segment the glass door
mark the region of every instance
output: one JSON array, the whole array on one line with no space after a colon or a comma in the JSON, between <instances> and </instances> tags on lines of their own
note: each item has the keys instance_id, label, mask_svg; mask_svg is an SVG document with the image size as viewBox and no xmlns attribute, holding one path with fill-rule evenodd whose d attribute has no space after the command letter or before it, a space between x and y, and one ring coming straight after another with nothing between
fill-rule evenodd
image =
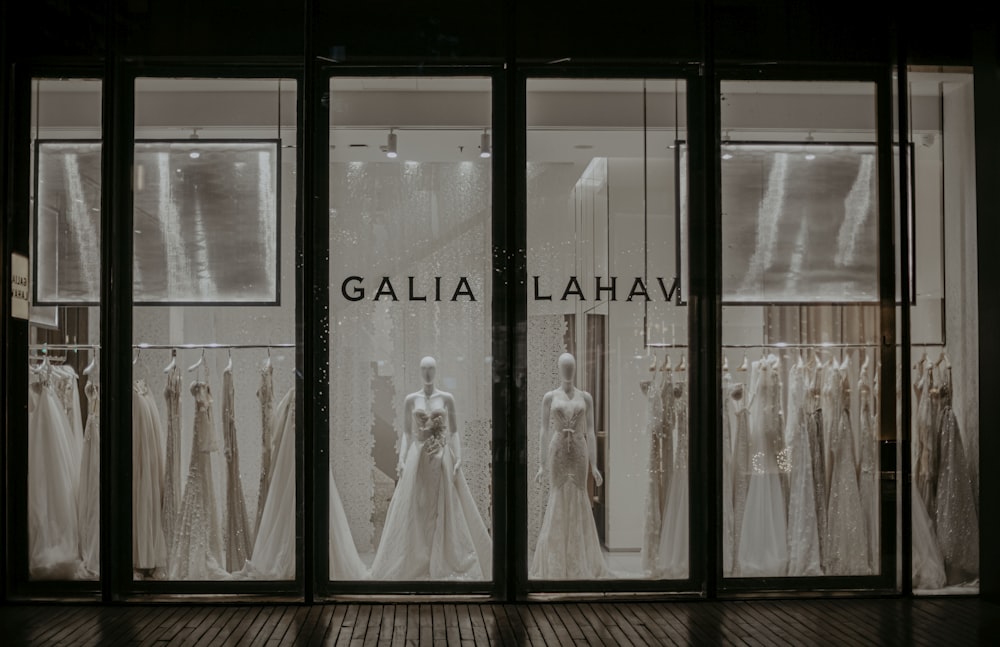
<instances>
[{"instance_id":1,"label":"glass door","mask_svg":"<svg viewBox=\"0 0 1000 647\"><path fill-rule=\"evenodd\" d=\"M334 76L329 82L328 228L329 232L329 463L328 474L329 577L333 591L490 592L496 577L494 547L500 501L494 468L494 449L508 421L495 419L495 389L503 387L505 367L494 354L494 179L493 80L483 76Z\"/></svg>"},{"instance_id":2,"label":"glass door","mask_svg":"<svg viewBox=\"0 0 1000 647\"><path fill-rule=\"evenodd\" d=\"M722 566L724 589L893 588L896 553L894 530L898 496L890 486L895 475L894 303L892 261L884 258L891 245L892 172L888 129L879 122L880 109L889 110L874 81L731 81L721 83L722 365Z\"/></svg>"}]
</instances>

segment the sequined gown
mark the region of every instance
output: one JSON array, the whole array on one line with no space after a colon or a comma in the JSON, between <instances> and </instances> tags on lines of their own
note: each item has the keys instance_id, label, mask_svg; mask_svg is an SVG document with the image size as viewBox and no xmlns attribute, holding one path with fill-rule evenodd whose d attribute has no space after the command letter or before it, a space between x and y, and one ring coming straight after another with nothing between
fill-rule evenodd
<instances>
[{"instance_id":1,"label":"sequined gown","mask_svg":"<svg viewBox=\"0 0 1000 647\"><path fill-rule=\"evenodd\" d=\"M586 401L582 392L575 388L571 398L561 389L552 392L549 420L549 440L546 459L550 485L549 494L529 573L531 579L592 579L608 577L610 573L601 548L587 489L589 466L588 434L586 416Z\"/></svg>"},{"instance_id":2,"label":"sequined gown","mask_svg":"<svg viewBox=\"0 0 1000 647\"><path fill-rule=\"evenodd\" d=\"M226 508L224 529L226 570L232 572L242 569L251 555L251 535L247 517L246 506L240 468L240 463L235 420L235 400L232 370L226 370L223 374L223 427L224 455L226 463Z\"/></svg>"},{"instance_id":3,"label":"sequined gown","mask_svg":"<svg viewBox=\"0 0 1000 647\"><path fill-rule=\"evenodd\" d=\"M806 369L801 360L789 370L785 435L790 457L790 485L787 532L789 552L788 576L811 576L822 575L820 545L816 501L816 481L813 462L814 449L808 430L806 409Z\"/></svg>"},{"instance_id":4,"label":"sequined gown","mask_svg":"<svg viewBox=\"0 0 1000 647\"><path fill-rule=\"evenodd\" d=\"M212 472L211 455L218 449L211 406L213 401L208 383L192 382L190 390L195 402L192 448L191 457L183 495L171 545L169 577L174 580L196 580L223 579L228 575L222 567L222 545L218 510Z\"/></svg>"},{"instance_id":5,"label":"sequined gown","mask_svg":"<svg viewBox=\"0 0 1000 647\"><path fill-rule=\"evenodd\" d=\"M658 554L657 569L661 577L669 579L682 579L688 576L689 531L688 441L688 421L687 398L685 393L686 385L682 383L674 383L673 392L675 419L676 444L666 504L664 510Z\"/></svg>"},{"instance_id":6,"label":"sequined gown","mask_svg":"<svg viewBox=\"0 0 1000 647\"><path fill-rule=\"evenodd\" d=\"M829 456L831 460L826 549L828 553L826 575L865 575L870 573L868 540L865 530L865 519L859 487L849 407L848 358L840 366L833 365L825 372L823 392L824 404L824 414L831 413Z\"/></svg>"},{"instance_id":7,"label":"sequined gown","mask_svg":"<svg viewBox=\"0 0 1000 647\"><path fill-rule=\"evenodd\" d=\"M745 510L743 515L738 554L739 574L744 577L785 575L788 565L785 497L782 487L782 478L777 459L783 448L781 408L781 384L778 358L770 354L767 358L753 362L751 380L750 426L751 472Z\"/></svg>"},{"instance_id":8,"label":"sequined gown","mask_svg":"<svg viewBox=\"0 0 1000 647\"><path fill-rule=\"evenodd\" d=\"M938 435L940 439L939 461L935 473L937 477L934 521L937 536L944 562L948 585L954 585L969 582L979 576L979 526L971 473L969 469L957 418L952 406L952 388L949 369L942 377L937 393L932 392L931 397L937 397L939 414Z\"/></svg>"},{"instance_id":9,"label":"sequined gown","mask_svg":"<svg viewBox=\"0 0 1000 647\"><path fill-rule=\"evenodd\" d=\"M99 385L89 380L84 390L88 401L88 414L84 434L83 456L77 502L78 525L80 536L80 553L83 567L88 576L96 577L100 571L100 410Z\"/></svg>"},{"instance_id":10,"label":"sequined gown","mask_svg":"<svg viewBox=\"0 0 1000 647\"><path fill-rule=\"evenodd\" d=\"M162 506L164 483L164 440L160 416L151 392L144 380L134 382L132 407L133 423L132 508L133 568L148 571L167 568L168 550L163 527Z\"/></svg>"},{"instance_id":11,"label":"sequined gown","mask_svg":"<svg viewBox=\"0 0 1000 647\"><path fill-rule=\"evenodd\" d=\"M181 463L181 397L182 381L179 368L175 365L170 370L167 375L164 393L167 415L163 505L163 520L164 534L168 541L173 541L176 520L181 500Z\"/></svg>"},{"instance_id":12,"label":"sequined gown","mask_svg":"<svg viewBox=\"0 0 1000 647\"><path fill-rule=\"evenodd\" d=\"M864 370L859 380L859 424L860 428L859 439L860 443L859 490L865 525L865 531L868 542L869 571L875 573L879 568L878 558L879 552L878 544L879 538L879 477L876 430L873 398L869 375Z\"/></svg>"},{"instance_id":13,"label":"sequined gown","mask_svg":"<svg viewBox=\"0 0 1000 647\"><path fill-rule=\"evenodd\" d=\"M411 439L406 449L403 472L388 508L384 529L371 569L371 577L375 579L410 580L482 580L492 578L492 542L462 471L454 472L455 461L444 398L448 396L437 393L427 397L421 392L415 399L412 415Z\"/></svg>"}]
</instances>

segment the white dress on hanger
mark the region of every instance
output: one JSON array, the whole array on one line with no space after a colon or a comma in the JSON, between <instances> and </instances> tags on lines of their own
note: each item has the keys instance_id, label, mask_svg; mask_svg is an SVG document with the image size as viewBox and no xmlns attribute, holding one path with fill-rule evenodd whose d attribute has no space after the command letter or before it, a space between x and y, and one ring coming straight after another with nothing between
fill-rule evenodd
<instances>
[{"instance_id":1,"label":"white dress on hanger","mask_svg":"<svg viewBox=\"0 0 1000 647\"><path fill-rule=\"evenodd\" d=\"M790 451L790 486L787 533L789 552L788 576L813 576L822 575L820 546L815 491L816 479L813 470L813 449L807 427L807 418L804 405L806 401L806 370L801 358L789 371L786 414L785 439Z\"/></svg>"},{"instance_id":2,"label":"white dress on hanger","mask_svg":"<svg viewBox=\"0 0 1000 647\"><path fill-rule=\"evenodd\" d=\"M786 575L788 563L785 498L777 457L782 450L781 389L778 358L772 354L766 358L753 362L751 380L750 426L751 470L746 505L743 517L738 556L739 574L745 577Z\"/></svg>"},{"instance_id":3,"label":"white dress on hanger","mask_svg":"<svg viewBox=\"0 0 1000 647\"><path fill-rule=\"evenodd\" d=\"M934 590L942 588L946 585L946 577L943 557L932 524L914 481L911 481L912 511L912 585L914 589L929 590Z\"/></svg>"},{"instance_id":4,"label":"white dress on hanger","mask_svg":"<svg viewBox=\"0 0 1000 647\"><path fill-rule=\"evenodd\" d=\"M733 404L735 412L733 434L734 445L732 462L733 482L733 546L732 569L727 575L739 576L739 551L750 480L751 464L749 410L747 406L747 387L741 383L735 383L730 390L729 397Z\"/></svg>"},{"instance_id":5,"label":"white dress on hanger","mask_svg":"<svg viewBox=\"0 0 1000 647\"><path fill-rule=\"evenodd\" d=\"M133 568L144 570L150 570L167 567L168 550L162 523L162 508L164 477L163 437L159 413L150 391L144 380L137 380L133 386L133 459L132 480Z\"/></svg>"},{"instance_id":6,"label":"white dress on hanger","mask_svg":"<svg viewBox=\"0 0 1000 647\"><path fill-rule=\"evenodd\" d=\"M167 414L163 504L163 521L164 533L168 543L173 541L175 534L175 526L181 500L180 464L181 458L181 408L180 404L182 381L179 369L175 364L167 375L164 395ZM172 547L168 545L168 556Z\"/></svg>"},{"instance_id":7,"label":"white dress on hanger","mask_svg":"<svg viewBox=\"0 0 1000 647\"><path fill-rule=\"evenodd\" d=\"M61 401L53 388L51 371L44 372L35 378L39 380L30 385L28 443L28 514L29 574L32 579L72 579L76 577L80 564L78 545L79 541L75 486L73 482L73 466L76 451L72 446L70 424Z\"/></svg>"},{"instance_id":8,"label":"white dress on hanger","mask_svg":"<svg viewBox=\"0 0 1000 647\"><path fill-rule=\"evenodd\" d=\"M223 372L223 423L224 455L226 463L225 549L226 571L233 572L241 570L251 555L251 533L248 522L244 492L240 471L240 464L235 419L235 397L232 371L228 369Z\"/></svg>"},{"instance_id":9,"label":"white dress on hanger","mask_svg":"<svg viewBox=\"0 0 1000 647\"><path fill-rule=\"evenodd\" d=\"M412 440L406 449L403 473L397 485L388 509L384 528L371 570L371 577L375 579L409 580L442 579L479 580L492 578L492 542L462 471L454 472L455 458L451 449L446 410L437 394L413 407Z\"/></svg>"},{"instance_id":10,"label":"white dress on hanger","mask_svg":"<svg viewBox=\"0 0 1000 647\"><path fill-rule=\"evenodd\" d=\"M858 482L849 408L849 398L848 357L841 364L831 366L826 372L823 389L824 401L824 414L831 413L829 456L831 463L826 550L828 554L826 575L870 575L868 539L865 532L865 520Z\"/></svg>"},{"instance_id":11,"label":"white dress on hanger","mask_svg":"<svg viewBox=\"0 0 1000 647\"><path fill-rule=\"evenodd\" d=\"M869 570L874 574L880 569L879 558L879 505L880 501L879 480L879 470L877 452L877 432L876 419L873 408L875 404L868 374L864 370L859 380L859 421L860 463L858 475L859 481L859 491L868 542Z\"/></svg>"},{"instance_id":12,"label":"white dress on hanger","mask_svg":"<svg viewBox=\"0 0 1000 647\"><path fill-rule=\"evenodd\" d=\"M223 579L228 575L222 567L222 546L219 519L212 473L211 454L218 449L215 437L211 406L212 398L208 384L204 382L193 382L190 388L195 404L191 457L182 500L171 545L169 576L171 580L200 580Z\"/></svg>"},{"instance_id":13,"label":"white dress on hanger","mask_svg":"<svg viewBox=\"0 0 1000 647\"><path fill-rule=\"evenodd\" d=\"M243 575L257 579L278 580L295 579L296 500L295 477L295 389L293 388L281 399L274 416L271 455L271 478L256 534L251 558L246 564Z\"/></svg>"},{"instance_id":14,"label":"white dress on hanger","mask_svg":"<svg viewBox=\"0 0 1000 647\"><path fill-rule=\"evenodd\" d=\"M664 381L659 378L661 371L655 371L653 380L648 384L644 393L648 401L647 430L650 442L649 461L647 473L647 491L645 505L643 543L640 550L643 569L649 576L656 572L656 561L662 522L662 516L665 500L663 493L663 468L662 457L665 438L664 400L661 386Z\"/></svg>"},{"instance_id":15,"label":"white dress on hanger","mask_svg":"<svg viewBox=\"0 0 1000 647\"><path fill-rule=\"evenodd\" d=\"M261 520L267 497L272 474L273 429L275 425L273 406L273 368L269 361L260 370L261 382L256 394L260 404L261 424L261 462L255 522L250 543L254 543L261 524Z\"/></svg>"},{"instance_id":16,"label":"white dress on hanger","mask_svg":"<svg viewBox=\"0 0 1000 647\"><path fill-rule=\"evenodd\" d=\"M734 484L732 444L732 427L730 417L730 395L732 387L732 377L728 370L723 372L723 386L721 395L722 411L722 423L723 487L722 491L723 509L723 573L729 577L733 572L735 542L734 519Z\"/></svg>"},{"instance_id":17,"label":"white dress on hanger","mask_svg":"<svg viewBox=\"0 0 1000 647\"><path fill-rule=\"evenodd\" d=\"M88 577L97 577L100 572L100 407L99 385L92 381L88 381L84 390L88 400L88 414L84 434L83 457L81 467L77 504L80 539L80 555L82 559L82 565Z\"/></svg>"},{"instance_id":18,"label":"white dress on hanger","mask_svg":"<svg viewBox=\"0 0 1000 647\"><path fill-rule=\"evenodd\" d=\"M676 444L673 454L673 463L660 537L657 565L659 574L665 579L683 579L688 577L689 569L689 516L688 451L688 409L684 383L676 382L673 385L673 396L675 419Z\"/></svg>"}]
</instances>

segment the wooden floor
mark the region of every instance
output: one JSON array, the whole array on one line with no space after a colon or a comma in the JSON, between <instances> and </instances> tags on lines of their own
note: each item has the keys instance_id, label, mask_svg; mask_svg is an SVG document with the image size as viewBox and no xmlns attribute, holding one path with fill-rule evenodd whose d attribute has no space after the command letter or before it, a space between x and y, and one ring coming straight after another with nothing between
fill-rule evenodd
<instances>
[{"instance_id":1,"label":"wooden floor","mask_svg":"<svg viewBox=\"0 0 1000 647\"><path fill-rule=\"evenodd\" d=\"M0 645L321 645L543 645L548 647L567 645L951 645L1000 644L1000 608L977 598L921 599L628 603L464 604L339 604L308 606L66 606L12 605L0 609Z\"/></svg>"}]
</instances>

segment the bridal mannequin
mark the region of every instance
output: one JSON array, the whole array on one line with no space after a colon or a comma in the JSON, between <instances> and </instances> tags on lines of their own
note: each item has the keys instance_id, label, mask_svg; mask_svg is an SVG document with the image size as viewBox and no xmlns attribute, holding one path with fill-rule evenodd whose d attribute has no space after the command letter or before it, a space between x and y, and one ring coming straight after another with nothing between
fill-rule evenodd
<instances>
[{"instance_id":1,"label":"bridal mannequin","mask_svg":"<svg viewBox=\"0 0 1000 647\"><path fill-rule=\"evenodd\" d=\"M461 469L461 446L453 395L435 388L436 363L433 357L424 357L419 366L424 387L404 398L404 427L400 439L397 469L399 478L389 508L382 536L371 571L372 578L398 580L453 579L483 580L492 578L492 542Z\"/></svg>"},{"instance_id":2,"label":"bridal mannequin","mask_svg":"<svg viewBox=\"0 0 1000 647\"><path fill-rule=\"evenodd\" d=\"M610 576L600 544L587 490L588 467L597 487L602 485L603 479L596 465L596 439L593 401L591 395L575 387L576 360L570 353L559 356L558 364L562 385L544 396L542 406L541 453L540 468L535 478L538 483L547 475L550 481L549 495L529 575L533 579L591 579ZM550 424L558 425L550 430Z\"/></svg>"}]
</instances>

